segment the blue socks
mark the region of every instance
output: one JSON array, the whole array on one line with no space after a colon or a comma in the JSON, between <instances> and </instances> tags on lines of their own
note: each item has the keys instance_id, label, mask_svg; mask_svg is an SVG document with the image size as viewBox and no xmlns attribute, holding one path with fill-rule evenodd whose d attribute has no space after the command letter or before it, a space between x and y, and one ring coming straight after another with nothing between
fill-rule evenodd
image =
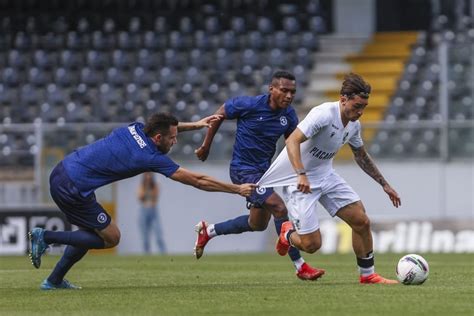
<instances>
[{"instance_id":1,"label":"blue socks","mask_svg":"<svg viewBox=\"0 0 474 316\"><path fill-rule=\"evenodd\" d=\"M48 244L52 244L52 243L69 245L80 248L89 249L103 249L105 244L103 239L93 231L79 230L74 231L44 231L44 241Z\"/></svg>"},{"instance_id":2,"label":"blue socks","mask_svg":"<svg viewBox=\"0 0 474 316\"><path fill-rule=\"evenodd\" d=\"M238 234L249 231L253 231L252 230L248 223L249 215L244 215L224 222L222 222L214 225L214 228L217 235Z\"/></svg>"},{"instance_id":3,"label":"blue socks","mask_svg":"<svg viewBox=\"0 0 474 316\"><path fill-rule=\"evenodd\" d=\"M56 285L60 284L62 282L65 275L71 268L74 264L80 260L88 251L88 249L75 247L68 245L65 250L63 255L48 278L48 281Z\"/></svg>"},{"instance_id":4,"label":"blue socks","mask_svg":"<svg viewBox=\"0 0 474 316\"><path fill-rule=\"evenodd\" d=\"M288 253L288 254L292 261L296 261L301 258L301 254L300 254L299 250L294 247L290 247ZM285 217L283 218L274 218L274 222L277 234L280 235L282 223L289 220L287 219L289 218Z\"/></svg>"}]
</instances>

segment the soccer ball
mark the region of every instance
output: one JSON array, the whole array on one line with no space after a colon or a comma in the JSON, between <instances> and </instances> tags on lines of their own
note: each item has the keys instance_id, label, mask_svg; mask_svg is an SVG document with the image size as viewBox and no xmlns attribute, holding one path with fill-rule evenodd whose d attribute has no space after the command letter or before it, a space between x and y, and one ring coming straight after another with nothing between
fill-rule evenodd
<instances>
[{"instance_id":1,"label":"soccer ball","mask_svg":"<svg viewBox=\"0 0 474 316\"><path fill-rule=\"evenodd\" d=\"M429 274L429 266L427 262L424 258L419 255L415 254L409 254L402 257L399 261L396 268L396 273L398 280L402 283L406 285L419 285L425 282Z\"/></svg>"}]
</instances>

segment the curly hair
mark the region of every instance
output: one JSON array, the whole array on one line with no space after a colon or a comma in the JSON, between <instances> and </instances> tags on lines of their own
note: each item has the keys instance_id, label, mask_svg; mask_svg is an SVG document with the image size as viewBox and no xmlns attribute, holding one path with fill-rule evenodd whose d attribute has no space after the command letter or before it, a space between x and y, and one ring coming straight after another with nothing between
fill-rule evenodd
<instances>
[{"instance_id":1,"label":"curly hair","mask_svg":"<svg viewBox=\"0 0 474 316\"><path fill-rule=\"evenodd\" d=\"M344 80L340 91L340 95L348 97L350 99L354 98L357 95L364 99L368 99L371 91L371 85L364 81L364 79L359 75L354 73L350 73L344 77Z\"/></svg>"}]
</instances>

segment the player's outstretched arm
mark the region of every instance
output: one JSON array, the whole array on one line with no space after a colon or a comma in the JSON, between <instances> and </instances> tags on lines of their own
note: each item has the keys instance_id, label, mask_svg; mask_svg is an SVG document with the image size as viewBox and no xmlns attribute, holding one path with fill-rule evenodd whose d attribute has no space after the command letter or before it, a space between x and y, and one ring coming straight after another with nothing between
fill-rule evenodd
<instances>
[{"instance_id":1,"label":"player's outstretched arm","mask_svg":"<svg viewBox=\"0 0 474 316\"><path fill-rule=\"evenodd\" d=\"M395 207L399 207L401 204L401 200L397 192L390 186L381 173L370 156L367 152L364 146L358 147L358 148L351 146L352 151L354 155L355 160L362 170L374 179L378 183L382 186L383 190L388 194L390 199Z\"/></svg>"},{"instance_id":2,"label":"player's outstretched arm","mask_svg":"<svg viewBox=\"0 0 474 316\"><path fill-rule=\"evenodd\" d=\"M196 173L180 167L170 178L181 183L193 186L201 190L208 191L214 191L238 194L242 196L247 197L251 195L251 194L257 186L256 184L246 184L236 185L234 184L221 182L214 178L203 174Z\"/></svg>"},{"instance_id":3,"label":"player's outstretched arm","mask_svg":"<svg viewBox=\"0 0 474 316\"><path fill-rule=\"evenodd\" d=\"M195 122L179 122L178 127L178 132L188 131L200 129L205 127L212 128L212 126L218 122L220 122L222 118L218 115L214 114L214 115L209 116Z\"/></svg>"},{"instance_id":4,"label":"player's outstretched arm","mask_svg":"<svg viewBox=\"0 0 474 316\"><path fill-rule=\"evenodd\" d=\"M286 140L286 147L288 154L289 159L295 171L298 175L297 186L298 190L304 193L311 193L310 184L305 171L303 163L302 163L300 146L303 142L307 140L306 136L303 133L299 128L296 128Z\"/></svg>"},{"instance_id":5,"label":"player's outstretched arm","mask_svg":"<svg viewBox=\"0 0 474 316\"><path fill-rule=\"evenodd\" d=\"M196 148L195 152L196 155L199 160L204 161L206 160L209 154L212 142L214 137L223 121L226 118L224 106L223 104L215 113L214 115L216 115L220 117L220 119L214 122L207 132L202 145L197 149Z\"/></svg>"}]
</instances>

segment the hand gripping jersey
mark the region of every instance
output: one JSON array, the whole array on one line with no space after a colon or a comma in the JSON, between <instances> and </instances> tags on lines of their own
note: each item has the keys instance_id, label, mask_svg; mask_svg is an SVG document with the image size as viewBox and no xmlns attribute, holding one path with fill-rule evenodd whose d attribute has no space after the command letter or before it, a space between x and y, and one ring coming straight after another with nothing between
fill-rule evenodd
<instances>
[{"instance_id":1,"label":"hand gripping jersey","mask_svg":"<svg viewBox=\"0 0 474 316\"><path fill-rule=\"evenodd\" d=\"M362 146L363 142L360 135L361 128L360 121L350 122L344 127L342 123L339 106L339 101L333 102L324 103L312 109L298 127L308 140L301 144L301 158L306 171L307 177L311 184L319 183L325 177L333 172L332 161L337 152L344 144L348 143L357 148ZM262 187L270 187L285 186L295 184L297 180L297 176L289 160L286 146L257 184Z\"/></svg>"}]
</instances>

